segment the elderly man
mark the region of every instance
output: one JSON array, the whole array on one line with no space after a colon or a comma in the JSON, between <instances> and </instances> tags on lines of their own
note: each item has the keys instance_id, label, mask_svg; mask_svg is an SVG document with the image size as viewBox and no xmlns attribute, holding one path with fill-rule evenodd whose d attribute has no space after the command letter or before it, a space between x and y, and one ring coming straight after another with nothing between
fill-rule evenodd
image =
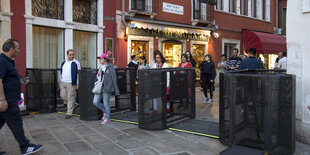
<instances>
[{"instance_id":1,"label":"elderly man","mask_svg":"<svg viewBox=\"0 0 310 155\"><path fill-rule=\"evenodd\" d=\"M74 108L77 104L75 101L76 95L76 91L79 89L78 72L81 69L80 64L75 58L74 60L75 52L73 49L69 49L68 51L67 49L67 60L63 61L63 63L61 65L61 73L60 92L61 97L64 101L64 104L67 105L67 110L66 117L64 118L68 119L72 117L72 115Z\"/></svg>"},{"instance_id":2,"label":"elderly man","mask_svg":"<svg viewBox=\"0 0 310 155\"><path fill-rule=\"evenodd\" d=\"M14 58L19 54L20 50L19 44L17 40L13 39L9 39L5 41L2 47L3 52L0 56L0 115L0 130L4 125L6 123L12 132L15 138L19 144L21 152L21 154L26 155L34 153L38 151L42 148L42 145L38 145L30 144L29 140L25 137L24 132L22 118L20 114L20 110L17 103L20 99L21 89L21 82L26 85L30 80L21 80L17 72L14 62L13 58ZM0 152L0 154L5 154L5 152Z\"/></svg>"}]
</instances>

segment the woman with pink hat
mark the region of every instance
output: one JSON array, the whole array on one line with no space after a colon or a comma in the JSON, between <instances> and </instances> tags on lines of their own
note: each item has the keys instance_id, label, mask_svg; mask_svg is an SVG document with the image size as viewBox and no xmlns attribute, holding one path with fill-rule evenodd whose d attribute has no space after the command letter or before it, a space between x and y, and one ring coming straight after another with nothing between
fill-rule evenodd
<instances>
[{"instance_id":1,"label":"woman with pink hat","mask_svg":"<svg viewBox=\"0 0 310 155\"><path fill-rule=\"evenodd\" d=\"M100 124L106 124L110 122L110 110L111 112L110 105L110 97L113 92L115 92L115 95L119 95L119 90L117 84L116 74L114 66L110 64L110 60L106 54L102 54L96 59L99 59L99 63L102 65L99 68L97 75L97 82L95 82L95 84L98 82L103 81L103 84L101 93L97 94L94 95L93 104L99 109L103 112L102 123ZM104 104L100 104L100 101L102 97L103 99Z\"/></svg>"}]
</instances>

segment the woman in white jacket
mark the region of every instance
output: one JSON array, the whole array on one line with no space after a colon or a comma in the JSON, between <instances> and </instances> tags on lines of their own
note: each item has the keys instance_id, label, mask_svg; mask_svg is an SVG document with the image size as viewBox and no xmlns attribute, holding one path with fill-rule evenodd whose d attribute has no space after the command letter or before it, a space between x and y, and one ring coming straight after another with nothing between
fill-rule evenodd
<instances>
[{"instance_id":1,"label":"woman in white jacket","mask_svg":"<svg viewBox=\"0 0 310 155\"><path fill-rule=\"evenodd\" d=\"M165 58L164 58L162 53L160 52L154 52L154 56L155 62L151 67L152 68L169 68L169 66L166 62ZM157 113L158 109L158 106L157 99L153 99L153 108L151 112L152 113ZM167 73L167 88L169 88L169 81L170 83L169 78L170 80L169 75L171 74ZM167 91L167 94L169 94L169 91Z\"/></svg>"}]
</instances>

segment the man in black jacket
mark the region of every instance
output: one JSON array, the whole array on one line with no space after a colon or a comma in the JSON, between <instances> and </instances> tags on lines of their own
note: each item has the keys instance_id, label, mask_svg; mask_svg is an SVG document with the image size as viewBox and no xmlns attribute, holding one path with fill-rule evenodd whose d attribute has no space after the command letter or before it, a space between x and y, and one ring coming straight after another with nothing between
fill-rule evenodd
<instances>
[{"instance_id":1,"label":"man in black jacket","mask_svg":"<svg viewBox=\"0 0 310 155\"><path fill-rule=\"evenodd\" d=\"M30 154L34 153L38 151L42 148L42 145L38 145L30 144L29 140L25 136L23 126L22 118L20 114L20 110L17 103L20 99L21 89L21 81L18 74L17 70L15 66L13 58L17 56L20 51L19 43L14 39L9 39L5 41L2 47L3 52L0 56L0 115L0 130L4 125L6 123L12 132L16 140L19 144L20 148L22 154ZM30 80L25 80L27 81L23 81L23 84L27 84ZM6 154L3 151L2 154Z\"/></svg>"}]
</instances>

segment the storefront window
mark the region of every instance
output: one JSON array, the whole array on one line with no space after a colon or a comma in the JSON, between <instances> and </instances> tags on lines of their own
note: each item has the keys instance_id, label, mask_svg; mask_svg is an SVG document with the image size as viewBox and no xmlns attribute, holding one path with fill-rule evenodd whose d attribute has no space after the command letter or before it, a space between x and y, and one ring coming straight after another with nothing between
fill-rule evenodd
<instances>
[{"instance_id":1,"label":"storefront window","mask_svg":"<svg viewBox=\"0 0 310 155\"><path fill-rule=\"evenodd\" d=\"M114 42L113 44L113 38L106 38L105 41L105 53L110 57L108 58L114 59L114 53L113 46Z\"/></svg>"},{"instance_id":2,"label":"storefront window","mask_svg":"<svg viewBox=\"0 0 310 155\"><path fill-rule=\"evenodd\" d=\"M163 43L163 55L165 58L169 67L178 67L179 63L181 63L182 46L182 44L180 43Z\"/></svg>"},{"instance_id":3,"label":"storefront window","mask_svg":"<svg viewBox=\"0 0 310 155\"><path fill-rule=\"evenodd\" d=\"M276 67L278 66L275 66L276 58L277 60L278 55L274 54L259 54L258 57L263 63L265 69L274 69Z\"/></svg>"},{"instance_id":4,"label":"storefront window","mask_svg":"<svg viewBox=\"0 0 310 155\"><path fill-rule=\"evenodd\" d=\"M80 62L81 66L81 67L85 67L96 68L96 62L97 64L96 58L97 52L96 47L97 47L96 43L97 43L96 37L96 33L79 31L73 31L73 48L75 51L75 58Z\"/></svg>"},{"instance_id":5,"label":"storefront window","mask_svg":"<svg viewBox=\"0 0 310 155\"><path fill-rule=\"evenodd\" d=\"M59 68L61 63L64 59L64 37L63 30L59 29L43 27L35 26L33 26L33 52L32 56L33 62L33 68L52 69Z\"/></svg>"},{"instance_id":6,"label":"storefront window","mask_svg":"<svg viewBox=\"0 0 310 155\"><path fill-rule=\"evenodd\" d=\"M197 79L200 79L200 71L199 66L202 61L204 61L205 49L205 45L193 45L193 51L192 55L196 62L196 64L197 64L195 68L196 76Z\"/></svg>"},{"instance_id":7,"label":"storefront window","mask_svg":"<svg viewBox=\"0 0 310 155\"><path fill-rule=\"evenodd\" d=\"M150 64L149 59L149 42L147 41L131 41L131 55L136 55L138 58L138 62L139 60L139 59L141 56L145 56L146 59L148 64Z\"/></svg>"}]
</instances>

